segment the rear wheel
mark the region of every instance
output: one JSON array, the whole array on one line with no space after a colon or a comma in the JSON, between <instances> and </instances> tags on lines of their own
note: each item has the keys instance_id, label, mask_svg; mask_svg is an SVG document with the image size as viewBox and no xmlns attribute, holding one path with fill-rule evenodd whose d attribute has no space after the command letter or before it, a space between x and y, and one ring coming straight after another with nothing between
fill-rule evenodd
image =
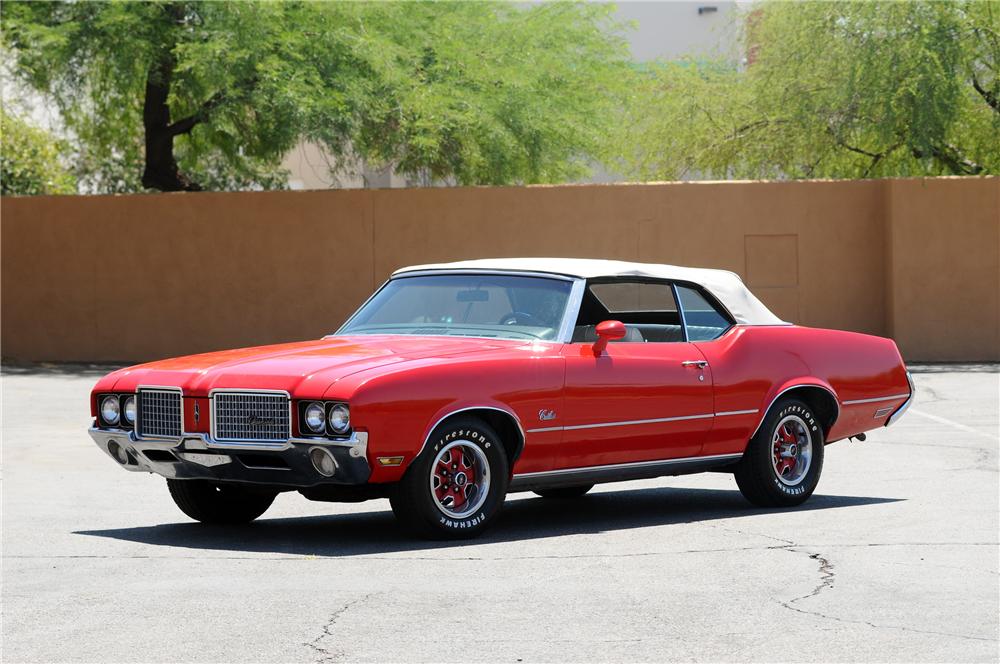
<instances>
[{"instance_id":1,"label":"rear wheel","mask_svg":"<svg viewBox=\"0 0 1000 664\"><path fill-rule=\"evenodd\" d=\"M554 499L569 499L581 497L591 490L594 484L569 487L563 487L547 489L541 489L534 491L539 497Z\"/></svg>"},{"instance_id":2,"label":"rear wheel","mask_svg":"<svg viewBox=\"0 0 1000 664\"><path fill-rule=\"evenodd\" d=\"M438 539L457 539L474 537L480 534L498 513L505 498L509 475L506 454L497 433L484 422L474 418L457 418L439 426L433 433L426 448L410 466L390 497L393 512L403 525L420 536Z\"/></svg>"},{"instance_id":3,"label":"rear wheel","mask_svg":"<svg viewBox=\"0 0 1000 664\"><path fill-rule=\"evenodd\" d=\"M735 478L742 493L753 504L766 507L783 507L799 505L809 498L817 486L822 469L824 454L824 433L815 414L806 403L794 399L782 399L772 408L749 445L744 457L735 469Z\"/></svg>"},{"instance_id":4,"label":"rear wheel","mask_svg":"<svg viewBox=\"0 0 1000 664\"><path fill-rule=\"evenodd\" d=\"M240 524L249 523L263 514L273 502L277 492L226 484L218 484L203 480L181 480L167 479L168 489L176 505L188 516L200 522L214 524Z\"/></svg>"}]
</instances>

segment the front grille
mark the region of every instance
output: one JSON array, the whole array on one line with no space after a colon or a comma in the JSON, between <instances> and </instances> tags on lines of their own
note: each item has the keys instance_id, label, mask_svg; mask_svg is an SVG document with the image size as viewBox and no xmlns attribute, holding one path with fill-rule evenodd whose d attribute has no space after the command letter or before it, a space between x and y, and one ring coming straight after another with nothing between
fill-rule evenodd
<instances>
[{"instance_id":1,"label":"front grille","mask_svg":"<svg viewBox=\"0 0 1000 664\"><path fill-rule=\"evenodd\" d=\"M180 391L168 390L140 389L138 393L138 430L140 436L154 436L179 437L182 431L181 404L182 397Z\"/></svg>"},{"instance_id":2,"label":"front grille","mask_svg":"<svg viewBox=\"0 0 1000 664\"><path fill-rule=\"evenodd\" d=\"M213 394L213 408L214 438L218 440L243 441L284 441L290 438L290 422L289 399L285 394L242 392L224 392Z\"/></svg>"}]
</instances>

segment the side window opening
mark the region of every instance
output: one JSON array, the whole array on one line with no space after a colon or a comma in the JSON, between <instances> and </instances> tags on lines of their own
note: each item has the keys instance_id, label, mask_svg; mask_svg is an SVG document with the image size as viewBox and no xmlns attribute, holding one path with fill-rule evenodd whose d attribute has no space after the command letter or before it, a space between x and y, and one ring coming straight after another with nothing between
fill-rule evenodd
<instances>
[{"instance_id":1,"label":"side window opening","mask_svg":"<svg viewBox=\"0 0 1000 664\"><path fill-rule=\"evenodd\" d=\"M711 301L697 289L677 283L676 287L683 313L689 341L707 341L716 339L732 326L733 322L728 315L723 313L716 304Z\"/></svg>"},{"instance_id":2,"label":"side window opening","mask_svg":"<svg viewBox=\"0 0 1000 664\"><path fill-rule=\"evenodd\" d=\"M646 280L625 280L599 281L588 282L574 330L572 342L592 342L597 340L595 326L605 320L618 320L625 324L626 336L617 342L631 343L654 342L676 342L684 340L681 319L671 284L666 282Z\"/></svg>"}]
</instances>

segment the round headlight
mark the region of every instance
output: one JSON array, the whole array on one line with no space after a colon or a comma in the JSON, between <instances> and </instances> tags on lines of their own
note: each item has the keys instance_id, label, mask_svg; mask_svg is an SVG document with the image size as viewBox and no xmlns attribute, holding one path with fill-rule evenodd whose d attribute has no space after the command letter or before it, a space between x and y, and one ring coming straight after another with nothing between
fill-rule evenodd
<instances>
[{"instance_id":1,"label":"round headlight","mask_svg":"<svg viewBox=\"0 0 1000 664\"><path fill-rule=\"evenodd\" d=\"M323 404L318 402L312 402L307 405L304 412L304 421L307 428L314 433L322 433L325 425L325 418L326 414Z\"/></svg>"},{"instance_id":2,"label":"round headlight","mask_svg":"<svg viewBox=\"0 0 1000 664\"><path fill-rule=\"evenodd\" d=\"M134 424L136 420L136 401L134 396L127 396L124 400L124 402L121 408L124 419L128 424Z\"/></svg>"},{"instance_id":3,"label":"round headlight","mask_svg":"<svg viewBox=\"0 0 1000 664\"><path fill-rule=\"evenodd\" d=\"M119 420L119 400L117 396L113 395L109 395L104 398L101 403L101 417L104 422L108 424L117 424Z\"/></svg>"},{"instance_id":4,"label":"round headlight","mask_svg":"<svg viewBox=\"0 0 1000 664\"><path fill-rule=\"evenodd\" d=\"M350 415L348 407L342 404L336 404L330 411L328 420L330 427L335 433L342 434L347 432L350 427Z\"/></svg>"}]
</instances>

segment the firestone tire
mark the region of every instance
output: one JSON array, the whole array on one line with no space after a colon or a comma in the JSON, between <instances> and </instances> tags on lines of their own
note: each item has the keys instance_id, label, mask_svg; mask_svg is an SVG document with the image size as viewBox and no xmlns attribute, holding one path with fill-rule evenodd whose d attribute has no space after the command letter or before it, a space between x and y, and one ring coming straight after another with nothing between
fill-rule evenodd
<instances>
[{"instance_id":1,"label":"firestone tire","mask_svg":"<svg viewBox=\"0 0 1000 664\"><path fill-rule=\"evenodd\" d=\"M594 484L581 486L565 487L546 489L540 489L533 492L542 498L553 499L571 499L581 497L591 490Z\"/></svg>"},{"instance_id":2,"label":"firestone tire","mask_svg":"<svg viewBox=\"0 0 1000 664\"><path fill-rule=\"evenodd\" d=\"M497 433L484 422L472 417L463 417L445 422L432 433L425 449L412 463L390 496L390 501L394 514L405 528L418 536L431 539L467 539L480 535L496 517L504 502L509 481L509 466L505 450Z\"/></svg>"},{"instance_id":3,"label":"firestone tire","mask_svg":"<svg viewBox=\"0 0 1000 664\"><path fill-rule=\"evenodd\" d=\"M735 468L735 478L741 492L748 501L760 507L789 507L802 504L811 496L817 485L822 471L825 441L823 428L812 409L802 401L783 398L772 407L755 436L750 442L742 460Z\"/></svg>"},{"instance_id":4,"label":"firestone tire","mask_svg":"<svg viewBox=\"0 0 1000 664\"><path fill-rule=\"evenodd\" d=\"M210 524L245 524L251 522L263 514L273 502L277 494L273 492L241 487L236 485L218 484L203 480L181 480L167 479L168 488L171 496L178 507L189 517L200 522Z\"/></svg>"}]
</instances>

